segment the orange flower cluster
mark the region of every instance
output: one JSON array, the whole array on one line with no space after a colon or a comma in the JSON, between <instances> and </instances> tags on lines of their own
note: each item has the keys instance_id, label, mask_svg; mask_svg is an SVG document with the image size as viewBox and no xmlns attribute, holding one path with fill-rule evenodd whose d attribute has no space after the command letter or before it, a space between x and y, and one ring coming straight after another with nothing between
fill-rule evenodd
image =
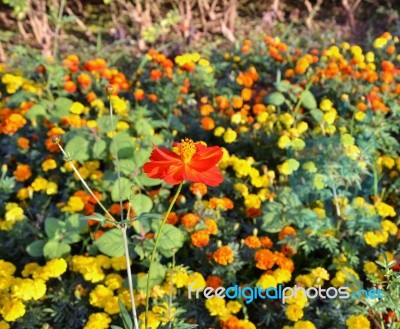
<instances>
[{"instance_id":1,"label":"orange flower cluster","mask_svg":"<svg viewBox=\"0 0 400 329\"><path fill-rule=\"evenodd\" d=\"M213 253L213 258L215 262L221 265L225 266L233 262L234 260L234 253L230 246L222 246Z\"/></svg>"}]
</instances>

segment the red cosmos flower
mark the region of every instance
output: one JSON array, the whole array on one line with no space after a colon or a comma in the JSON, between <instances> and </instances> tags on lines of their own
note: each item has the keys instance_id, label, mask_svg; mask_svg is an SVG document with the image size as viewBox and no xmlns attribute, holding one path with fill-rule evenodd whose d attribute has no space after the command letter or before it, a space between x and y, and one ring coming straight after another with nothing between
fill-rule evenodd
<instances>
[{"instance_id":1,"label":"red cosmos flower","mask_svg":"<svg viewBox=\"0 0 400 329\"><path fill-rule=\"evenodd\" d=\"M187 138L178 143L173 143L173 150L155 147L148 162L144 165L143 169L149 178L158 178L163 180L167 183L173 185L181 183L185 180L193 182L203 183L210 186L217 186L223 181L223 177L220 171L216 165L221 159L223 155L222 149L217 146L211 147L207 147L198 142L196 143L192 140Z\"/></svg>"}]
</instances>

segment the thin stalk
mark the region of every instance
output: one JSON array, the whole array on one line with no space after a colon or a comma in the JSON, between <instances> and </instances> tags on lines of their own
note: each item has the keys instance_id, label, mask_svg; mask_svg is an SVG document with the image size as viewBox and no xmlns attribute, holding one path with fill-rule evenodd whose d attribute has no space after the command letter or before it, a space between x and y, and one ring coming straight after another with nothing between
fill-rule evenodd
<instances>
[{"instance_id":1,"label":"thin stalk","mask_svg":"<svg viewBox=\"0 0 400 329\"><path fill-rule=\"evenodd\" d=\"M178 187L177 191L164 217L160 227L158 231L157 235L151 256L148 273L146 287L146 301L145 322L145 328L147 328L148 322L148 318L149 302L150 296L149 292L150 288L150 280L152 265L153 265L156 252L159 241L160 235L161 237L162 230L173 207L180 193L181 189L183 185L183 181Z\"/></svg>"},{"instance_id":2,"label":"thin stalk","mask_svg":"<svg viewBox=\"0 0 400 329\"><path fill-rule=\"evenodd\" d=\"M111 100L111 96L109 94L109 102L110 108L109 106L110 112L110 121L113 137L113 142L115 150L115 156L117 175L118 186L120 209L120 213L121 221L123 221L123 210L122 195L121 178L119 160L118 153L117 144L114 133L115 132L113 118L113 109Z\"/></svg>"},{"instance_id":3,"label":"thin stalk","mask_svg":"<svg viewBox=\"0 0 400 329\"><path fill-rule=\"evenodd\" d=\"M74 172L78 177L86 189L96 201L105 213L107 215L115 222L116 222L115 218L114 218L101 202L94 193L80 174L79 172L72 161L70 160L70 156L66 153L62 146L57 142L57 144L59 148L65 157L66 159L70 164Z\"/></svg>"},{"instance_id":4,"label":"thin stalk","mask_svg":"<svg viewBox=\"0 0 400 329\"><path fill-rule=\"evenodd\" d=\"M128 244L127 230L131 225L125 224L121 225L120 229L123 236L123 240L127 270L128 283L129 287L131 303L133 320L134 321L135 329L139 328L137 317L135 302L132 281L132 275L131 271L129 251ZM108 92L111 129L113 136L113 142L115 150L115 161L117 174L120 212L121 221L123 221L123 210L122 195L121 176L121 172L119 162L117 143L115 137L115 131L113 119L113 109L112 105L111 96ZM127 220L129 220L130 210L129 206L128 211Z\"/></svg>"},{"instance_id":5,"label":"thin stalk","mask_svg":"<svg viewBox=\"0 0 400 329\"><path fill-rule=\"evenodd\" d=\"M132 310L132 314L134 322L135 329L138 329L139 327L138 323L136 310L134 296L133 292L132 277L130 262L129 251L128 247L127 226L126 226L120 230L122 231L123 239L127 269L128 282L130 294L131 304Z\"/></svg>"}]
</instances>

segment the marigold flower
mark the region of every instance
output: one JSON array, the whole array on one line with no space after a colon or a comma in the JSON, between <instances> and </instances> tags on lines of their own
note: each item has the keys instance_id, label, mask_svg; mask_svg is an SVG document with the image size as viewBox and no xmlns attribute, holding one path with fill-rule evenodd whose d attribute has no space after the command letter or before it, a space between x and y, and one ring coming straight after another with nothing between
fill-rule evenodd
<instances>
[{"instance_id":1,"label":"marigold flower","mask_svg":"<svg viewBox=\"0 0 400 329\"><path fill-rule=\"evenodd\" d=\"M274 254L269 250L265 249L261 249L256 252L254 257L256 262L256 267L260 269L266 270L271 269L274 265L276 260Z\"/></svg>"},{"instance_id":2,"label":"marigold flower","mask_svg":"<svg viewBox=\"0 0 400 329\"><path fill-rule=\"evenodd\" d=\"M221 246L213 255L213 257L214 261L221 265L223 265L225 266L233 262L234 258L234 254L232 249L228 246Z\"/></svg>"},{"instance_id":3,"label":"marigold flower","mask_svg":"<svg viewBox=\"0 0 400 329\"><path fill-rule=\"evenodd\" d=\"M362 315L351 315L346 321L347 328L350 329L369 329L371 328L369 320L364 316Z\"/></svg>"},{"instance_id":4,"label":"marigold flower","mask_svg":"<svg viewBox=\"0 0 400 329\"><path fill-rule=\"evenodd\" d=\"M195 143L190 139L186 139L172 145L174 146L173 151L162 148L155 147L150 157L150 161L146 163L142 168L149 178L158 178L164 180L167 184L175 185L187 180L192 182L203 183L210 186L217 186L223 181L223 177L216 164L222 159L223 153L221 148L217 146L211 147L207 147L200 143Z\"/></svg>"},{"instance_id":5,"label":"marigold flower","mask_svg":"<svg viewBox=\"0 0 400 329\"><path fill-rule=\"evenodd\" d=\"M31 177L32 173L32 172L29 165L25 164L19 164L16 169L13 173L16 180L20 182L23 182L27 180Z\"/></svg>"},{"instance_id":6,"label":"marigold flower","mask_svg":"<svg viewBox=\"0 0 400 329\"><path fill-rule=\"evenodd\" d=\"M191 241L194 246L200 248L208 245L210 240L209 239L209 234L207 230L203 230L195 232L191 236Z\"/></svg>"}]
</instances>

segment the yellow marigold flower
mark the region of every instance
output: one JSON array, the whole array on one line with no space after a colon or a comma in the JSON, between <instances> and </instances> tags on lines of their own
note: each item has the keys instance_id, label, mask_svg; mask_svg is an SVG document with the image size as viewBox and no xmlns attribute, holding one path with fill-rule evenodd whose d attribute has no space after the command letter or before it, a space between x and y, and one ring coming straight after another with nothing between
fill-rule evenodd
<instances>
[{"instance_id":1,"label":"yellow marigold flower","mask_svg":"<svg viewBox=\"0 0 400 329\"><path fill-rule=\"evenodd\" d=\"M168 283L171 279L173 284L178 288L187 287L189 283L188 281L189 277L189 276L186 270L183 266L176 266L173 271L171 271L167 272L167 279Z\"/></svg>"},{"instance_id":2,"label":"yellow marigold flower","mask_svg":"<svg viewBox=\"0 0 400 329\"><path fill-rule=\"evenodd\" d=\"M113 291L109 288L105 286L100 284L101 285L98 285L90 292L89 299L90 304L95 307L104 308L104 307L106 303L109 298L114 296L114 295Z\"/></svg>"},{"instance_id":3,"label":"yellow marigold flower","mask_svg":"<svg viewBox=\"0 0 400 329\"><path fill-rule=\"evenodd\" d=\"M17 278L14 282L12 289L12 297L20 299L24 301L34 300L38 300L44 296L46 292L46 286L43 280L37 279L39 280L25 279Z\"/></svg>"},{"instance_id":4,"label":"yellow marigold flower","mask_svg":"<svg viewBox=\"0 0 400 329\"><path fill-rule=\"evenodd\" d=\"M192 289L194 290L199 289L203 289L207 286L206 281L201 273L197 272L193 272L195 273L190 274L187 280L187 286L192 285Z\"/></svg>"},{"instance_id":5,"label":"yellow marigold flower","mask_svg":"<svg viewBox=\"0 0 400 329\"><path fill-rule=\"evenodd\" d=\"M57 164L55 160L53 159L48 159L44 161L41 166L42 166L43 171L48 172L46 171L52 170L56 168L57 168Z\"/></svg>"},{"instance_id":6,"label":"yellow marigold flower","mask_svg":"<svg viewBox=\"0 0 400 329\"><path fill-rule=\"evenodd\" d=\"M37 177L32 183L31 185L34 191L36 192L41 191L45 191L47 187L48 183L48 181L42 177Z\"/></svg>"},{"instance_id":7,"label":"yellow marigold flower","mask_svg":"<svg viewBox=\"0 0 400 329\"><path fill-rule=\"evenodd\" d=\"M121 288L124 280L122 276L118 274L114 273L112 273L107 275L104 282L107 287L113 290L115 290Z\"/></svg>"},{"instance_id":8,"label":"yellow marigold flower","mask_svg":"<svg viewBox=\"0 0 400 329\"><path fill-rule=\"evenodd\" d=\"M272 275L268 274L263 274L258 281L257 280L256 286L260 286L263 289L267 289L271 287L275 287L276 288L278 283L277 282L276 278Z\"/></svg>"},{"instance_id":9,"label":"yellow marigold flower","mask_svg":"<svg viewBox=\"0 0 400 329\"><path fill-rule=\"evenodd\" d=\"M116 126L117 131L121 131L129 129L129 124L127 122L123 121L118 121L117 125Z\"/></svg>"},{"instance_id":10,"label":"yellow marigold flower","mask_svg":"<svg viewBox=\"0 0 400 329\"><path fill-rule=\"evenodd\" d=\"M293 116L289 113L285 112L287 113L282 114L279 116L279 120L288 128L292 126L294 122L294 120Z\"/></svg>"},{"instance_id":11,"label":"yellow marigold flower","mask_svg":"<svg viewBox=\"0 0 400 329\"><path fill-rule=\"evenodd\" d=\"M265 112L261 112L263 113L258 114L256 118L257 122L261 123L265 123L269 117L269 113Z\"/></svg>"},{"instance_id":12,"label":"yellow marigold flower","mask_svg":"<svg viewBox=\"0 0 400 329\"><path fill-rule=\"evenodd\" d=\"M357 121L359 121L359 122L364 120L366 116L366 113L361 111L357 111L354 116Z\"/></svg>"},{"instance_id":13,"label":"yellow marigold flower","mask_svg":"<svg viewBox=\"0 0 400 329\"><path fill-rule=\"evenodd\" d=\"M14 321L21 317L25 315L25 306L22 301L18 300L20 299L6 297L2 302L2 306L0 308L0 313L5 321L10 322Z\"/></svg>"},{"instance_id":14,"label":"yellow marigold flower","mask_svg":"<svg viewBox=\"0 0 400 329\"><path fill-rule=\"evenodd\" d=\"M214 132L214 136L219 137L221 137L225 132L225 128L221 126L219 126L215 128Z\"/></svg>"},{"instance_id":15,"label":"yellow marigold flower","mask_svg":"<svg viewBox=\"0 0 400 329\"><path fill-rule=\"evenodd\" d=\"M111 267L111 260L108 256L102 255L97 255L95 259L96 259L97 264L102 268L106 269L110 269Z\"/></svg>"},{"instance_id":16,"label":"yellow marigold flower","mask_svg":"<svg viewBox=\"0 0 400 329\"><path fill-rule=\"evenodd\" d=\"M148 314L148 326L149 327L145 328L145 312L142 312L139 317L139 321L140 319L142 321L140 327L140 329L157 329L159 326L161 322L161 321L158 315L152 311L149 311Z\"/></svg>"},{"instance_id":17,"label":"yellow marigold flower","mask_svg":"<svg viewBox=\"0 0 400 329\"><path fill-rule=\"evenodd\" d=\"M308 130L308 126L307 122L303 121L302 121L297 124L297 129L299 133L300 134L301 134Z\"/></svg>"},{"instance_id":18,"label":"yellow marigold flower","mask_svg":"<svg viewBox=\"0 0 400 329\"><path fill-rule=\"evenodd\" d=\"M304 290L297 290L296 295L296 297L293 297L286 299L286 304L292 305L296 305L300 307L300 308L304 308L307 304L308 300Z\"/></svg>"},{"instance_id":19,"label":"yellow marigold flower","mask_svg":"<svg viewBox=\"0 0 400 329\"><path fill-rule=\"evenodd\" d=\"M327 99L323 99L320 104L320 109L326 112L330 111L333 107L333 104L331 100Z\"/></svg>"},{"instance_id":20,"label":"yellow marigold flower","mask_svg":"<svg viewBox=\"0 0 400 329\"><path fill-rule=\"evenodd\" d=\"M126 270L127 268L125 256L119 256L121 257L117 257L111 258L111 265L113 269L117 271Z\"/></svg>"},{"instance_id":21,"label":"yellow marigold flower","mask_svg":"<svg viewBox=\"0 0 400 329\"><path fill-rule=\"evenodd\" d=\"M79 102L74 102L69 109L70 113L74 114L79 115L83 113L85 108L84 109L84 105Z\"/></svg>"},{"instance_id":22,"label":"yellow marigold flower","mask_svg":"<svg viewBox=\"0 0 400 329\"><path fill-rule=\"evenodd\" d=\"M233 185L235 186L234 187L235 191L239 192L242 196L247 196L248 194L248 188L246 184L241 183L237 183Z\"/></svg>"},{"instance_id":23,"label":"yellow marigold flower","mask_svg":"<svg viewBox=\"0 0 400 329\"><path fill-rule=\"evenodd\" d=\"M120 310L119 311L118 298L117 296L107 297L104 303L104 311L109 314L111 315L118 314Z\"/></svg>"},{"instance_id":24,"label":"yellow marigold flower","mask_svg":"<svg viewBox=\"0 0 400 329\"><path fill-rule=\"evenodd\" d=\"M288 175L290 175L299 168L300 163L295 159L287 159L289 160L285 160L282 164L277 166L278 170L281 174Z\"/></svg>"},{"instance_id":25,"label":"yellow marigold flower","mask_svg":"<svg viewBox=\"0 0 400 329\"><path fill-rule=\"evenodd\" d=\"M388 40L386 38L382 37L379 37L375 39L373 44L374 48L378 49L381 48L382 48L387 44Z\"/></svg>"},{"instance_id":26,"label":"yellow marigold flower","mask_svg":"<svg viewBox=\"0 0 400 329\"><path fill-rule=\"evenodd\" d=\"M112 95L110 98L112 103L113 109L117 115L126 115L127 113L127 104L124 100L119 97L115 95Z\"/></svg>"},{"instance_id":27,"label":"yellow marigold flower","mask_svg":"<svg viewBox=\"0 0 400 329\"><path fill-rule=\"evenodd\" d=\"M34 273L39 269L42 267L38 264L36 263L29 263L25 265L24 268L21 273L23 277L28 277L32 275Z\"/></svg>"},{"instance_id":28,"label":"yellow marigold flower","mask_svg":"<svg viewBox=\"0 0 400 329\"><path fill-rule=\"evenodd\" d=\"M225 142L229 144L234 142L237 138L237 133L233 130L230 128L228 128L224 134L223 138Z\"/></svg>"},{"instance_id":29,"label":"yellow marigold flower","mask_svg":"<svg viewBox=\"0 0 400 329\"><path fill-rule=\"evenodd\" d=\"M311 273L317 278L321 279L322 280L329 280L329 274L325 269L321 267L317 267L317 268L312 269Z\"/></svg>"},{"instance_id":30,"label":"yellow marigold flower","mask_svg":"<svg viewBox=\"0 0 400 329\"><path fill-rule=\"evenodd\" d=\"M296 304L292 304L287 306L285 313L287 317L290 321L297 321L301 319L304 315L303 308L300 306Z\"/></svg>"},{"instance_id":31,"label":"yellow marigold flower","mask_svg":"<svg viewBox=\"0 0 400 329\"><path fill-rule=\"evenodd\" d=\"M261 206L261 201L257 194L250 194L245 196L244 204L246 208L254 208L259 209Z\"/></svg>"},{"instance_id":32,"label":"yellow marigold flower","mask_svg":"<svg viewBox=\"0 0 400 329\"><path fill-rule=\"evenodd\" d=\"M355 160L358 158L361 152L359 148L355 145L347 145L343 148L345 149L345 153L350 159Z\"/></svg>"},{"instance_id":33,"label":"yellow marigold flower","mask_svg":"<svg viewBox=\"0 0 400 329\"><path fill-rule=\"evenodd\" d=\"M394 260L394 256L393 253L389 252L390 251L385 251L385 254L384 252L386 259L386 261L389 263L393 261ZM383 263L385 262L385 260L383 254L381 254L378 256L378 260Z\"/></svg>"},{"instance_id":34,"label":"yellow marigold flower","mask_svg":"<svg viewBox=\"0 0 400 329\"><path fill-rule=\"evenodd\" d=\"M277 143L278 147L282 149L284 149L290 146L291 142L291 139L286 135L282 135L279 139Z\"/></svg>"},{"instance_id":35,"label":"yellow marigold flower","mask_svg":"<svg viewBox=\"0 0 400 329\"><path fill-rule=\"evenodd\" d=\"M111 319L107 313L102 312L100 313L94 313L90 315L88 320L83 329L105 329L109 328L109 324L111 323Z\"/></svg>"},{"instance_id":36,"label":"yellow marigold flower","mask_svg":"<svg viewBox=\"0 0 400 329\"><path fill-rule=\"evenodd\" d=\"M389 220L384 220L381 222L381 226L383 230L388 232L391 235L396 235L398 231L398 228L396 224Z\"/></svg>"},{"instance_id":37,"label":"yellow marigold flower","mask_svg":"<svg viewBox=\"0 0 400 329\"><path fill-rule=\"evenodd\" d=\"M337 116L337 112L336 110L332 108L332 109L328 111L323 115L323 119L327 124L332 125L334 122Z\"/></svg>"},{"instance_id":38,"label":"yellow marigold flower","mask_svg":"<svg viewBox=\"0 0 400 329\"><path fill-rule=\"evenodd\" d=\"M0 279L1 277L5 277L5 278L13 276L16 270L16 267L11 263L0 259Z\"/></svg>"},{"instance_id":39,"label":"yellow marigold flower","mask_svg":"<svg viewBox=\"0 0 400 329\"><path fill-rule=\"evenodd\" d=\"M383 166L389 169L391 169L393 168L395 164L395 160L391 157L386 155L381 157L379 159Z\"/></svg>"},{"instance_id":40,"label":"yellow marigold flower","mask_svg":"<svg viewBox=\"0 0 400 329\"><path fill-rule=\"evenodd\" d=\"M298 275L295 279L296 282L299 283L304 286L308 288L312 286L313 286L314 280L314 278L310 275Z\"/></svg>"},{"instance_id":41,"label":"yellow marigold flower","mask_svg":"<svg viewBox=\"0 0 400 329\"><path fill-rule=\"evenodd\" d=\"M58 192L58 188L57 184L53 182L49 182L46 189L46 194L49 195L53 195L57 193Z\"/></svg>"},{"instance_id":42,"label":"yellow marigold flower","mask_svg":"<svg viewBox=\"0 0 400 329\"><path fill-rule=\"evenodd\" d=\"M45 266L43 268L43 273L49 278L57 278L59 277L66 272L67 268L67 263L64 258L59 258L57 259L53 259L47 262Z\"/></svg>"},{"instance_id":43,"label":"yellow marigold flower","mask_svg":"<svg viewBox=\"0 0 400 329\"><path fill-rule=\"evenodd\" d=\"M223 298L219 298L215 296L213 296L213 297L206 300L205 305L211 316L225 317L229 315L229 311L226 307L225 301Z\"/></svg>"},{"instance_id":44,"label":"yellow marigold flower","mask_svg":"<svg viewBox=\"0 0 400 329\"><path fill-rule=\"evenodd\" d=\"M234 314L238 313L241 309L241 305L242 306L239 302L235 301L228 301L228 304L227 302L226 306L229 312Z\"/></svg>"},{"instance_id":45,"label":"yellow marigold flower","mask_svg":"<svg viewBox=\"0 0 400 329\"><path fill-rule=\"evenodd\" d=\"M83 210L85 205L83 201L80 197L75 196L71 196L68 201L67 205L61 209L64 212L74 213L79 212Z\"/></svg>"},{"instance_id":46,"label":"yellow marigold flower","mask_svg":"<svg viewBox=\"0 0 400 329\"><path fill-rule=\"evenodd\" d=\"M0 320L0 329L10 329L10 326L6 321Z\"/></svg>"},{"instance_id":47,"label":"yellow marigold flower","mask_svg":"<svg viewBox=\"0 0 400 329\"><path fill-rule=\"evenodd\" d=\"M346 321L347 328L350 329L369 329L371 328L369 320L364 316L362 315L351 315Z\"/></svg>"},{"instance_id":48,"label":"yellow marigold flower","mask_svg":"<svg viewBox=\"0 0 400 329\"><path fill-rule=\"evenodd\" d=\"M290 281L292 277L291 273L289 270L281 268L278 268L273 271L273 274L272 274L278 284L286 283Z\"/></svg>"},{"instance_id":49,"label":"yellow marigold flower","mask_svg":"<svg viewBox=\"0 0 400 329\"><path fill-rule=\"evenodd\" d=\"M370 261L366 262L365 261L363 268L365 272L365 273L370 274L374 274L378 271L378 267L377 266L374 262Z\"/></svg>"},{"instance_id":50,"label":"yellow marigold flower","mask_svg":"<svg viewBox=\"0 0 400 329\"><path fill-rule=\"evenodd\" d=\"M297 321L294 325L293 329L317 329L315 325L310 321L306 320L307 321Z\"/></svg>"},{"instance_id":51,"label":"yellow marigold flower","mask_svg":"<svg viewBox=\"0 0 400 329\"><path fill-rule=\"evenodd\" d=\"M317 215L318 219L322 219L326 218L326 213L325 209L317 207L312 209Z\"/></svg>"},{"instance_id":52,"label":"yellow marigold flower","mask_svg":"<svg viewBox=\"0 0 400 329\"><path fill-rule=\"evenodd\" d=\"M23 209L19 207L16 203L8 203L6 206L5 220L7 221L11 221L13 222L22 220L25 216L24 215Z\"/></svg>"},{"instance_id":53,"label":"yellow marigold flower","mask_svg":"<svg viewBox=\"0 0 400 329\"><path fill-rule=\"evenodd\" d=\"M384 218L387 217L392 217L396 216L396 213L393 207L383 202L377 202L375 205L375 207L379 215Z\"/></svg>"}]
</instances>

